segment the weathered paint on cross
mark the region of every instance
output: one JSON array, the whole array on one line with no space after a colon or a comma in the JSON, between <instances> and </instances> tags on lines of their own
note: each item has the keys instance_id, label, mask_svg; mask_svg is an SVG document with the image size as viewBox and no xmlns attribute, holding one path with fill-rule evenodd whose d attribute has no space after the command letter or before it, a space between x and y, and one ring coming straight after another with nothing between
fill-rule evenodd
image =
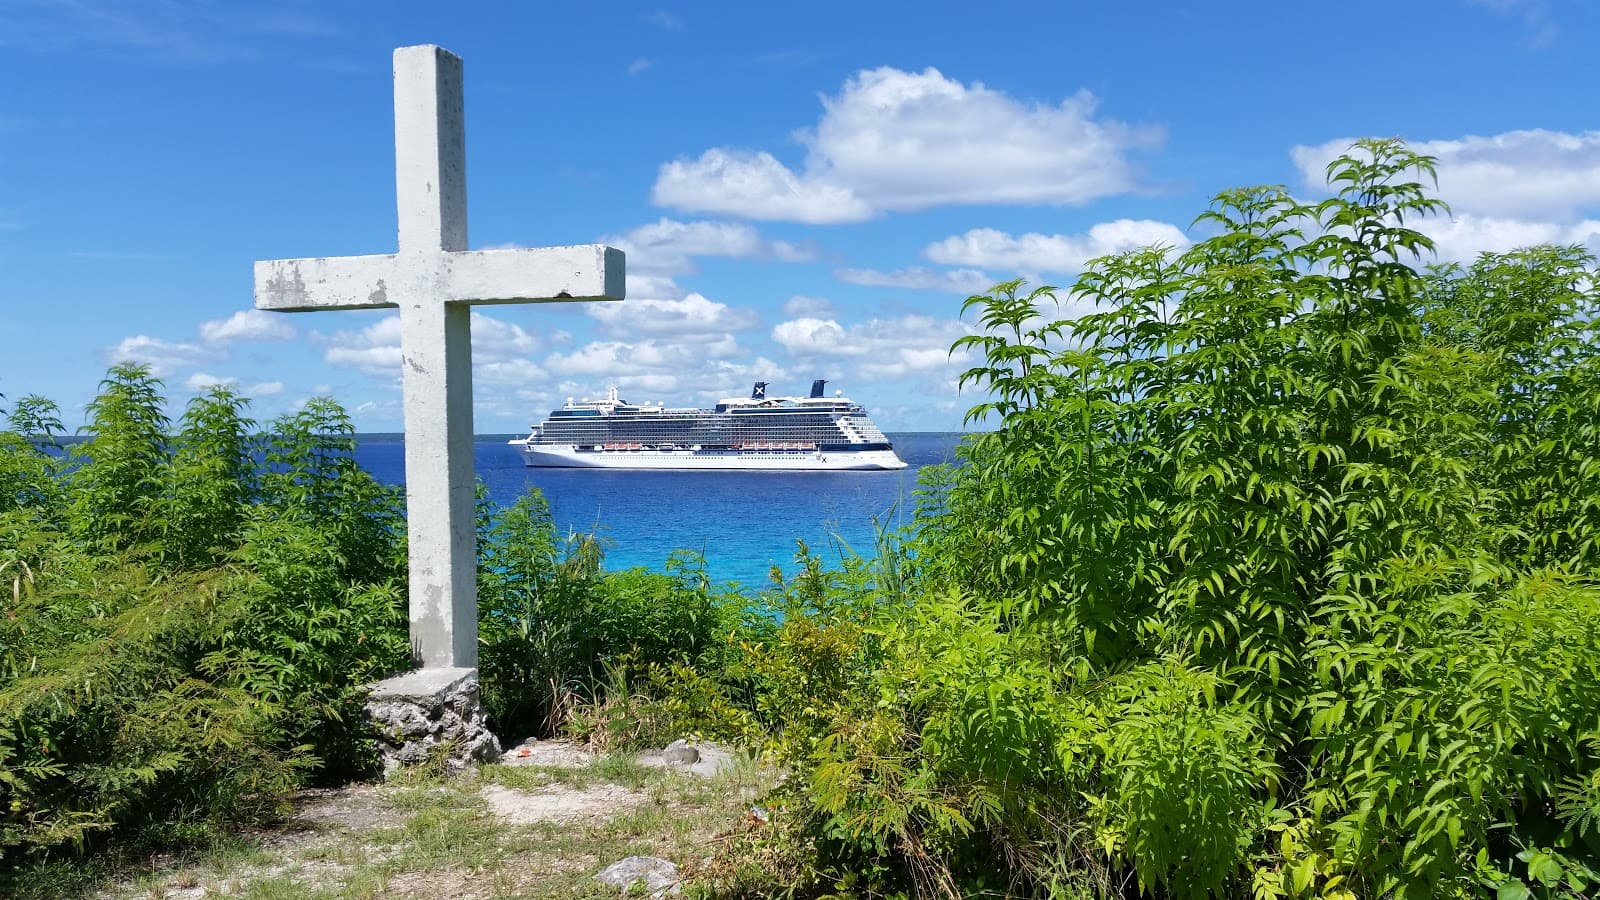
<instances>
[{"instance_id":1,"label":"weathered paint on cross","mask_svg":"<svg viewBox=\"0 0 1600 900\"><path fill-rule=\"evenodd\" d=\"M255 264L256 308L278 311L398 307L400 311L409 544L410 608L412 650L424 667L476 667L477 651L470 305L623 299L625 256L618 250L600 245L467 252L465 161L461 58L437 46L423 45L396 49L394 56L394 87L398 253L389 255L261 261Z\"/></svg>"}]
</instances>

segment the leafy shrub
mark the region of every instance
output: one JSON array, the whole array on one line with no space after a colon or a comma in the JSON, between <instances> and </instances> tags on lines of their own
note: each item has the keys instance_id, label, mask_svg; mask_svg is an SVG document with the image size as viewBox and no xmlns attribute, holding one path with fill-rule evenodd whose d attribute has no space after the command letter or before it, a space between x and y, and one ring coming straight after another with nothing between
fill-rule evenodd
<instances>
[{"instance_id":1,"label":"leafy shrub","mask_svg":"<svg viewBox=\"0 0 1600 900\"><path fill-rule=\"evenodd\" d=\"M751 703L764 725L774 732L774 750L784 759L806 758L834 720L869 689L882 663L881 636L873 630L886 616L878 597L872 593L870 571L859 559L844 554L840 571L829 570L822 557L801 541L795 558L800 570L788 580L776 566L772 571L773 588L762 597L754 615L746 618L739 635L743 656L740 671L750 683Z\"/></svg>"},{"instance_id":2,"label":"leafy shrub","mask_svg":"<svg viewBox=\"0 0 1600 900\"><path fill-rule=\"evenodd\" d=\"M175 435L168 437L159 382L138 366L116 366L90 409L89 436L63 464L41 446L60 427L49 402L25 397L10 417L14 431L0 432L0 579L9 602L0 623L0 876L22 891L15 874L58 864L76 872L88 851L110 845L132 851L275 815L305 780L344 777L371 768L360 685L406 666L398 494L373 482L349 457L348 421L334 405L319 402L275 425L275 436L260 438L244 415L245 401L220 388L192 400Z\"/></svg>"},{"instance_id":3,"label":"leafy shrub","mask_svg":"<svg viewBox=\"0 0 1600 900\"><path fill-rule=\"evenodd\" d=\"M1600 449L1594 261L1577 247L1484 256L1470 266L1413 267L1432 246L1411 224L1443 208L1424 188L1433 163L1395 142L1366 141L1329 166L1332 199L1304 204L1276 187L1225 191L1199 222L1214 233L1185 250L1155 247L1096 260L1064 295L1083 316L1056 315L1057 288L1007 283L968 301L984 330L957 343L985 357L961 380L988 393L971 415L999 425L964 445L961 466L928 471L909 543L881 557L872 580L808 572L773 641L755 642L751 664L768 674L756 703L777 727L804 737L780 744L801 777L794 814L817 852L815 867L856 892L955 896L975 891L1095 896L1434 897L1586 890L1595 855L1597 614L1596 535Z\"/></svg>"},{"instance_id":4,"label":"leafy shrub","mask_svg":"<svg viewBox=\"0 0 1600 900\"><path fill-rule=\"evenodd\" d=\"M160 516L162 549L176 568L203 568L219 563L228 549L237 545L250 503L258 497L251 430L255 424L243 415L245 401L227 388L218 384L190 401L180 424L169 465L164 502Z\"/></svg>"},{"instance_id":5,"label":"leafy shrub","mask_svg":"<svg viewBox=\"0 0 1600 900\"><path fill-rule=\"evenodd\" d=\"M602 673L601 664L625 649L635 666L667 665L676 662L704 662L713 670L719 667L709 658L719 652L728 626L726 605L713 592L703 559L692 554L674 553L667 558L664 573L637 568L605 573L592 600L578 623L578 655L589 662L588 676L593 680Z\"/></svg>"},{"instance_id":6,"label":"leafy shrub","mask_svg":"<svg viewBox=\"0 0 1600 900\"><path fill-rule=\"evenodd\" d=\"M216 575L174 577L155 581L148 569L75 557L68 540L51 547L53 562L38 567L33 590L5 621L3 649L8 677L0 696L0 847L7 865L85 846L114 827L130 826L132 841L154 826L171 827L173 817L245 821L276 812L288 792L315 763L305 752L285 753L278 735L285 708L243 687L200 678L201 664L221 622L243 614L240 604L220 597Z\"/></svg>"},{"instance_id":7,"label":"leafy shrub","mask_svg":"<svg viewBox=\"0 0 1600 900\"><path fill-rule=\"evenodd\" d=\"M494 515L486 503L479 503L479 535L478 604L482 701L492 727L505 740L528 734L549 735L561 724L587 669L578 656L578 626L599 578L600 548L591 537L560 541L548 506L542 495L534 490Z\"/></svg>"},{"instance_id":8,"label":"leafy shrub","mask_svg":"<svg viewBox=\"0 0 1600 900\"><path fill-rule=\"evenodd\" d=\"M261 505L277 516L304 523L331 540L344 576L360 583L378 583L405 576L403 493L397 488L380 484L356 464L353 422L338 404L329 398L312 398L297 412L274 421L268 434L260 477Z\"/></svg>"},{"instance_id":9,"label":"leafy shrub","mask_svg":"<svg viewBox=\"0 0 1600 900\"><path fill-rule=\"evenodd\" d=\"M580 703L590 705L583 731L599 735L593 723L652 696L673 696L685 703L683 714L671 713L670 721L689 722L691 706L709 714L709 699L689 700L694 691L661 689L637 696L628 685L700 684L682 664L697 663L707 672L720 672L736 600L715 596L701 558L674 553L661 574L638 569L603 574L601 545L593 535L558 536L546 500L535 490L498 512L480 503L479 617L484 704L494 728L504 737L553 734Z\"/></svg>"},{"instance_id":10,"label":"leafy shrub","mask_svg":"<svg viewBox=\"0 0 1600 900\"><path fill-rule=\"evenodd\" d=\"M85 427L90 439L73 447L76 466L70 470L70 506L67 517L74 535L107 550L122 550L147 543L153 536L157 507L164 489L169 421L164 413L160 382L144 367L126 363L114 365L100 385L100 393L88 406L90 421Z\"/></svg>"},{"instance_id":11,"label":"leafy shrub","mask_svg":"<svg viewBox=\"0 0 1600 900\"><path fill-rule=\"evenodd\" d=\"M760 741L761 731L749 710L740 703L721 680L686 662L640 664L636 655L629 653L606 665L606 677L586 699L579 699L571 706L563 731L597 749L609 751L658 749L677 739L714 739L748 744Z\"/></svg>"},{"instance_id":12,"label":"leafy shrub","mask_svg":"<svg viewBox=\"0 0 1600 900\"><path fill-rule=\"evenodd\" d=\"M246 688L253 696L285 707L278 744L285 749L304 747L320 762L319 778L335 781L370 773L376 762L363 709L366 699L365 686L408 667L410 655L404 599L397 581L361 584L341 574L342 562L322 531L314 526L258 512L253 514L233 559L239 573L231 587L238 592L245 610L219 634L219 647L201 661L201 668L210 678Z\"/></svg>"}]
</instances>

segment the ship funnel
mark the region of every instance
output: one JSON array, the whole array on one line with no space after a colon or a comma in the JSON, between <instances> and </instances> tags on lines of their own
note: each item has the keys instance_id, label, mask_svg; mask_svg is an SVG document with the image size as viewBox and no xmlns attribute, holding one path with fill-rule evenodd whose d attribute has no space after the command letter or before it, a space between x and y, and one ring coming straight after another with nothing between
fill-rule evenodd
<instances>
[{"instance_id":1,"label":"ship funnel","mask_svg":"<svg viewBox=\"0 0 1600 900\"><path fill-rule=\"evenodd\" d=\"M765 394L767 382L755 382L750 399L765 399Z\"/></svg>"},{"instance_id":2,"label":"ship funnel","mask_svg":"<svg viewBox=\"0 0 1600 900\"><path fill-rule=\"evenodd\" d=\"M826 380L822 379L818 379L813 381L810 393L810 398L822 398L825 394L825 390Z\"/></svg>"}]
</instances>

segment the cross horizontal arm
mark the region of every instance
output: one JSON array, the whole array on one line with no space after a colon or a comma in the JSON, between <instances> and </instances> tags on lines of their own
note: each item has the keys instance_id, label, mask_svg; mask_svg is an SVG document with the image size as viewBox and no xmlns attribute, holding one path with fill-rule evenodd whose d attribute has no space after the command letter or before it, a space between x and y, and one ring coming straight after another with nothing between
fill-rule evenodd
<instances>
[{"instance_id":1,"label":"cross horizontal arm","mask_svg":"<svg viewBox=\"0 0 1600 900\"><path fill-rule=\"evenodd\" d=\"M441 282L447 301L477 305L577 301L620 300L624 298L625 260L623 251L601 245L580 245L562 247L455 252L443 254Z\"/></svg>"},{"instance_id":2,"label":"cross horizontal arm","mask_svg":"<svg viewBox=\"0 0 1600 900\"><path fill-rule=\"evenodd\" d=\"M365 256L294 259L259 261L255 262L255 304L258 309L287 312L326 309L357 309L395 307L398 301L390 296L396 271L394 254Z\"/></svg>"},{"instance_id":3,"label":"cross horizontal arm","mask_svg":"<svg viewBox=\"0 0 1600 900\"><path fill-rule=\"evenodd\" d=\"M255 306L260 309L285 312L396 307L411 292L445 302L479 305L624 299L625 263L624 252L601 244L563 247L451 252L420 256L382 255L260 261L255 264Z\"/></svg>"}]
</instances>

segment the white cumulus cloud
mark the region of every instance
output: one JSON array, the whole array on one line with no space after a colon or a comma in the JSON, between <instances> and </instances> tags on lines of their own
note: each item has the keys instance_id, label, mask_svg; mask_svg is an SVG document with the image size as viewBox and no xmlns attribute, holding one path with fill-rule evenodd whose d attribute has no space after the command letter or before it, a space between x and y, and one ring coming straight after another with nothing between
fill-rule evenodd
<instances>
[{"instance_id":1,"label":"white cumulus cloud","mask_svg":"<svg viewBox=\"0 0 1600 900\"><path fill-rule=\"evenodd\" d=\"M684 222L663 218L655 222L639 226L623 234L602 238L605 242L626 252L631 281L634 270L646 275L669 275L693 272L695 257L718 257L744 259L769 258L787 262L807 261L814 257L809 248L781 241L767 241L751 226L738 223L711 221Z\"/></svg>"},{"instance_id":2,"label":"white cumulus cloud","mask_svg":"<svg viewBox=\"0 0 1600 900\"><path fill-rule=\"evenodd\" d=\"M1511 218L1565 220L1600 204L1600 131L1573 133L1537 129L1455 139L1409 142L1411 150L1437 158L1439 194L1455 211ZM1353 141L1342 138L1314 146L1295 146L1290 153L1308 186L1324 190L1326 166L1345 151Z\"/></svg>"},{"instance_id":3,"label":"white cumulus cloud","mask_svg":"<svg viewBox=\"0 0 1600 900\"><path fill-rule=\"evenodd\" d=\"M772 340L794 355L836 354L841 355L857 355L864 351L860 348L847 344L847 335L843 327L835 320L804 317L782 322L775 326L771 334Z\"/></svg>"},{"instance_id":4,"label":"white cumulus cloud","mask_svg":"<svg viewBox=\"0 0 1600 900\"><path fill-rule=\"evenodd\" d=\"M952 343L971 332L960 320L917 315L893 318L876 318L846 326L835 320L804 317L779 323L772 330L771 339L788 352L814 368L820 360L832 359L846 365L848 374L868 378L899 378L948 374L966 366L968 355L964 352L951 356Z\"/></svg>"},{"instance_id":5,"label":"white cumulus cloud","mask_svg":"<svg viewBox=\"0 0 1600 900\"><path fill-rule=\"evenodd\" d=\"M492 317L474 310L471 314L471 322L473 357L475 365L485 362L500 362L525 357L541 349L542 342L519 325Z\"/></svg>"},{"instance_id":6,"label":"white cumulus cloud","mask_svg":"<svg viewBox=\"0 0 1600 900\"><path fill-rule=\"evenodd\" d=\"M563 378L561 389L570 396L599 396L608 385L618 386L627 398L636 401L664 400L673 405L693 400L705 401L749 392L749 383L756 380L782 381L789 375L779 364L748 351L728 335L707 343L690 343L677 340L593 341L568 353L556 353L544 359L544 369Z\"/></svg>"},{"instance_id":7,"label":"white cumulus cloud","mask_svg":"<svg viewBox=\"0 0 1600 900\"><path fill-rule=\"evenodd\" d=\"M1451 206L1452 216L1431 218L1415 226L1437 240L1441 258L1468 259L1483 251L1502 251L1544 242L1583 243L1593 240L1595 214L1600 211L1600 130L1577 133L1532 129L1485 136L1471 135L1455 139L1409 142L1411 149L1437 158L1438 196ZM1324 192L1326 165L1346 151L1352 140L1339 139L1312 146L1300 145L1291 149L1291 156L1308 188Z\"/></svg>"},{"instance_id":8,"label":"white cumulus cloud","mask_svg":"<svg viewBox=\"0 0 1600 900\"><path fill-rule=\"evenodd\" d=\"M390 314L361 329L340 331L326 337L325 361L334 365L353 367L368 375L395 377L399 376L402 359L400 345L401 326L398 314Z\"/></svg>"},{"instance_id":9,"label":"white cumulus cloud","mask_svg":"<svg viewBox=\"0 0 1600 900\"><path fill-rule=\"evenodd\" d=\"M553 354L545 360L545 365L550 371L563 375L620 376L647 372L664 373L693 370L708 360L733 357L742 350L729 335L707 345L693 345L685 343L645 340L632 342L618 341L600 341L592 342L567 354Z\"/></svg>"},{"instance_id":10,"label":"white cumulus cloud","mask_svg":"<svg viewBox=\"0 0 1600 900\"><path fill-rule=\"evenodd\" d=\"M244 398L252 398L280 395L286 386L280 381L267 381L255 383L245 386L240 386L240 379L232 376L219 376L204 372L197 371L186 378L183 383L188 390L197 394L205 391L214 386L223 386L237 389Z\"/></svg>"},{"instance_id":11,"label":"white cumulus cloud","mask_svg":"<svg viewBox=\"0 0 1600 900\"><path fill-rule=\"evenodd\" d=\"M1153 245L1182 248L1190 244L1187 236L1174 225L1158 221L1123 219L1094 225L1085 233L1072 235L1031 233L1014 235L991 228L978 228L928 245L922 253L926 259L941 264L985 267L1020 273L1055 272L1080 272L1089 259Z\"/></svg>"},{"instance_id":12,"label":"white cumulus cloud","mask_svg":"<svg viewBox=\"0 0 1600 900\"><path fill-rule=\"evenodd\" d=\"M239 379L231 377L222 377L203 372L197 371L186 378L183 383L187 389L197 393L218 385L229 386L236 384Z\"/></svg>"},{"instance_id":13,"label":"white cumulus cloud","mask_svg":"<svg viewBox=\"0 0 1600 900\"><path fill-rule=\"evenodd\" d=\"M676 160L662 165L652 192L652 202L658 205L694 211L728 214L754 219L795 221L813 224L828 224L862 221L873 216L874 209L850 188L816 175L798 176L769 153L713 148L693 160Z\"/></svg>"},{"instance_id":14,"label":"white cumulus cloud","mask_svg":"<svg viewBox=\"0 0 1600 900\"><path fill-rule=\"evenodd\" d=\"M1160 141L1160 129L1134 127L1096 116L1095 97L1084 91L1057 103L1023 102L979 83L963 84L930 67L918 73L883 67L857 72L835 96L821 98L825 111L815 127L796 134L807 153L798 173L767 152L720 147L706 150L698 158L674 160L661 166L651 197L657 205L757 219L788 220L818 224L862 221L882 212L920 210L938 206L1001 203L1028 204L1079 204L1134 189L1137 177L1127 154Z\"/></svg>"},{"instance_id":15,"label":"white cumulus cloud","mask_svg":"<svg viewBox=\"0 0 1600 900\"><path fill-rule=\"evenodd\" d=\"M631 270L626 274L626 295L630 303L632 298L647 297L680 297L684 292L671 277L667 276L642 274Z\"/></svg>"},{"instance_id":16,"label":"white cumulus cloud","mask_svg":"<svg viewBox=\"0 0 1600 900\"><path fill-rule=\"evenodd\" d=\"M124 339L105 353L107 363L132 362L147 365L155 376L164 376L179 368L213 362L222 358L222 354L214 348L190 343L169 341L145 335L134 335Z\"/></svg>"},{"instance_id":17,"label":"white cumulus cloud","mask_svg":"<svg viewBox=\"0 0 1600 900\"><path fill-rule=\"evenodd\" d=\"M1437 254L1441 259L1468 263L1480 253L1503 253L1540 244L1572 245L1581 243L1600 253L1600 221L1589 219L1568 225L1564 224L1499 218L1460 213L1448 220L1437 220L1426 224L1425 229L1435 242Z\"/></svg>"},{"instance_id":18,"label":"white cumulus cloud","mask_svg":"<svg viewBox=\"0 0 1600 900\"><path fill-rule=\"evenodd\" d=\"M640 284L662 295L633 298L619 304L585 304L586 314L597 321L605 337L550 354L540 363L543 370L558 379L561 395L595 397L614 384L633 401L661 400L677 405L694 400L711 401L735 391L748 391L748 381L781 379L786 374L780 366L742 346L735 334L760 327L760 317L754 310L731 306L692 292L685 294L668 278L652 278Z\"/></svg>"},{"instance_id":19,"label":"white cumulus cloud","mask_svg":"<svg viewBox=\"0 0 1600 900\"><path fill-rule=\"evenodd\" d=\"M173 341L144 334L129 336L104 352L107 363L132 362L146 364L156 376L165 377L179 369L226 361L229 357L228 345L241 341L261 342L290 340L297 336L297 330L281 317L257 309L238 311L229 317L202 322L198 327L198 339L194 341ZM194 372L183 382L191 391L200 391L214 384L236 384L237 379L216 377L204 372Z\"/></svg>"},{"instance_id":20,"label":"white cumulus cloud","mask_svg":"<svg viewBox=\"0 0 1600 900\"><path fill-rule=\"evenodd\" d=\"M761 320L754 310L734 307L709 299L698 293L691 293L680 299L631 299L621 303L596 303L586 305L586 312L600 322L608 335L625 339L656 335L673 335L684 340L719 340L731 332L748 330L759 326Z\"/></svg>"},{"instance_id":21,"label":"white cumulus cloud","mask_svg":"<svg viewBox=\"0 0 1600 900\"><path fill-rule=\"evenodd\" d=\"M223 344L238 341L249 341L264 342L293 340L297 335L297 331L285 315L254 309L238 311L228 318L205 321L198 328L201 341L212 344Z\"/></svg>"},{"instance_id":22,"label":"white cumulus cloud","mask_svg":"<svg viewBox=\"0 0 1600 900\"><path fill-rule=\"evenodd\" d=\"M544 380L548 375L535 361L525 358L514 358L481 362L474 358L474 384L501 386L519 386Z\"/></svg>"}]
</instances>

